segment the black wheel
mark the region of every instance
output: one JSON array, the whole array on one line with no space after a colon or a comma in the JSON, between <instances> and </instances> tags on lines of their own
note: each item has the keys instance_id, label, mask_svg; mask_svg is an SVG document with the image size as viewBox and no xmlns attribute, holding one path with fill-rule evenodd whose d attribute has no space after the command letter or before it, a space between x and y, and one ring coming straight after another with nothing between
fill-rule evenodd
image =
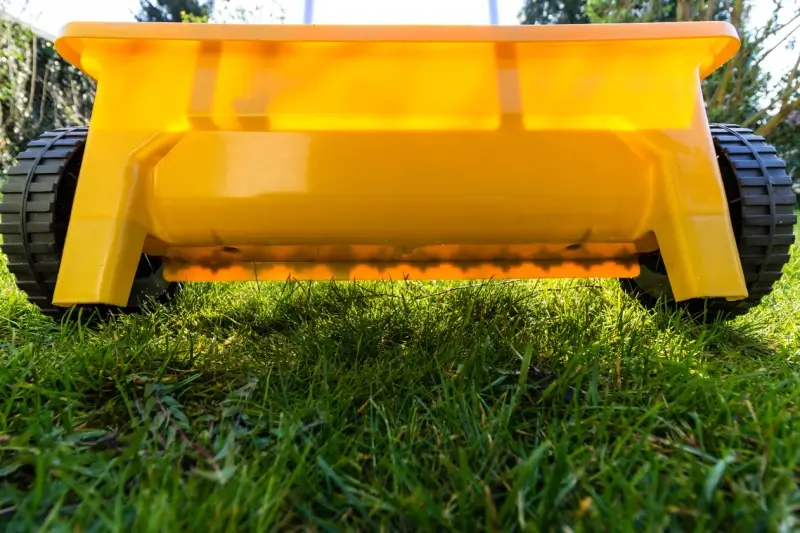
<instances>
[{"instance_id":1,"label":"black wheel","mask_svg":"<svg viewBox=\"0 0 800 533\"><path fill-rule=\"evenodd\" d=\"M18 162L9 172L7 181L3 184L0 202L0 250L7 255L9 271L14 275L16 284L44 314L58 318L69 309L53 306L52 301L75 193L88 130L84 127L72 127L47 132L29 143L24 151L17 156ZM159 258L142 254L128 304L123 308L101 305L89 305L77 307L104 315L114 311L137 312L150 298L164 303L177 293L181 285L163 280L163 261Z\"/></svg>"},{"instance_id":2,"label":"black wheel","mask_svg":"<svg viewBox=\"0 0 800 533\"><path fill-rule=\"evenodd\" d=\"M678 302L673 300L665 266L658 251L640 255L641 274L635 278L620 280L622 289L634 297L646 308L655 308L660 301L668 305L685 309L692 317L712 321L718 318L728 319L745 314L771 292L774 285L782 277L782 268L790 260L790 249L795 240L794 227L797 221L795 213L796 197L792 189L792 179L787 175L785 162L778 158L775 148L751 130L728 124L711 124L711 132L728 204L733 229L749 295L745 300L729 301L724 298L701 298Z\"/></svg>"}]
</instances>

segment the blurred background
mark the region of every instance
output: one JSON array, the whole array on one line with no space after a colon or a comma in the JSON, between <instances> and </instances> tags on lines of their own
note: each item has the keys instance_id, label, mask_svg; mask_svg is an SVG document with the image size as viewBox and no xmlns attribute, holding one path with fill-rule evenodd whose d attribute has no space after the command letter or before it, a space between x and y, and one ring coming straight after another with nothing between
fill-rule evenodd
<instances>
[{"instance_id":1,"label":"blurred background","mask_svg":"<svg viewBox=\"0 0 800 533\"><path fill-rule=\"evenodd\" d=\"M104 0L0 0L0 179L26 141L46 129L87 123L94 95L94 83L59 58L51 45L61 26L72 20L111 21L153 21L183 23L225 23L302 24L309 5L313 3L313 22L323 24L489 24L493 10L500 24L596 24L620 22L723 20L733 23L744 42L739 55L707 80L704 87L710 121L731 122L752 128L776 145L795 179L796 191L800 196L800 47L795 45L800 33L800 0L495 0L313 0Z\"/></svg>"}]
</instances>

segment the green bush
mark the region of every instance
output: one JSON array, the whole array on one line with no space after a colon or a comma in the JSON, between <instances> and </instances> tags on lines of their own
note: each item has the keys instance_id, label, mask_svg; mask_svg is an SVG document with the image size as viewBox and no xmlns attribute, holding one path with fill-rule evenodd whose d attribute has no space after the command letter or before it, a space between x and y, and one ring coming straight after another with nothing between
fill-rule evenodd
<instances>
[{"instance_id":1,"label":"green bush","mask_svg":"<svg viewBox=\"0 0 800 533\"><path fill-rule=\"evenodd\" d=\"M0 18L0 85L0 177L4 176L12 164L14 156L33 138L44 131L64 126L86 124L91 113L96 87L94 81L61 58L50 41L36 36L31 30L14 21Z\"/></svg>"}]
</instances>

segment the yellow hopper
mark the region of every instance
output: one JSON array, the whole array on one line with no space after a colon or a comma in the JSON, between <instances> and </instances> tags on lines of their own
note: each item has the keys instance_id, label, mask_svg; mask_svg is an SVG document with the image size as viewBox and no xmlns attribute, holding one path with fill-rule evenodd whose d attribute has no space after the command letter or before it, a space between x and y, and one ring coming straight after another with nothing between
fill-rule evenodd
<instances>
[{"instance_id":1,"label":"yellow hopper","mask_svg":"<svg viewBox=\"0 0 800 533\"><path fill-rule=\"evenodd\" d=\"M622 277L624 288L651 306L660 298L735 315L758 303L780 276L793 242L794 198L784 164L764 139L741 127L708 124L700 82L737 52L739 43L734 27L722 22L557 26L306 26L120 23L71 23L55 43L59 54L99 83L90 125L47 132L29 144L2 189L2 246L18 284L41 309L51 313L75 305L138 307L145 297L167 298L179 282L216 280L443 279L576 277Z\"/></svg>"}]
</instances>

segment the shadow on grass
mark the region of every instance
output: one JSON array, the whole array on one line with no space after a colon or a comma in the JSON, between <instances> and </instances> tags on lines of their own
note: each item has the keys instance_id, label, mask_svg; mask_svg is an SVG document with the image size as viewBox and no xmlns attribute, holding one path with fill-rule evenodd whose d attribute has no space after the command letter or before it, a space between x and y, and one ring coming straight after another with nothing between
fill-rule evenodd
<instances>
[{"instance_id":1,"label":"shadow on grass","mask_svg":"<svg viewBox=\"0 0 800 533\"><path fill-rule=\"evenodd\" d=\"M399 395L421 389L438 390L455 375L460 383L470 382L473 392L511 397L523 386L525 401L567 403L594 395L595 402L604 390L621 391L661 375L667 381L688 373L704 360L735 351L754 360L772 353L775 346L749 323L699 325L677 313L643 313L628 301L620 301L614 288L574 283L540 288L533 284L477 284L468 287L420 284L295 284L217 289L199 285L172 308L156 308L150 316L121 318L107 323L97 330L60 331L64 343L81 335L115 353L116 365L137 376L198 375L201 382L216 383L220 393L253 376L273 376L287 394L301 403L318 389L349 390L358 405L384 390ZM101 404L120 392L107 384L95 392ZM531 352L526 384L519 382L526 350Z\"/></svg>"},{"instance_id":2,"label":"shadow on grass","mask_svg":"<svg viewBox=\"0 0 800 533\"><path fill-rule=\"evenodd\" d=\"M146 316L116 317L92 327L66 322L60 327L47 320L31 320L36 311L15 307L5 323L6 337L57 338L68 344L77 338L101 344L111 342L115 353L136 354L136 363L156 368L167 364L232 376L274 367L286 372L297 372L325 361L338 378L360 366L398 365L414 375L416 369L428 369L432 360L455 366L472 351L479 351L487 366L518 369L525 348L533 350L533 363L547 374L557 374L570 366L570 361L599 358L607 365L610 352L624 353L627 365L654 355L653 345L691 342L705 354L738 352L742 356L756 359L774 352L777 344L750 322L721 323L700 325L679 312L644 312L612 286L583 283L541 284L537 283L496 283L467 285L408 283L294 283L220 287L204 284L188 287L180 300L168 307L154 306Z\"/></svg>"}]
</instances>

